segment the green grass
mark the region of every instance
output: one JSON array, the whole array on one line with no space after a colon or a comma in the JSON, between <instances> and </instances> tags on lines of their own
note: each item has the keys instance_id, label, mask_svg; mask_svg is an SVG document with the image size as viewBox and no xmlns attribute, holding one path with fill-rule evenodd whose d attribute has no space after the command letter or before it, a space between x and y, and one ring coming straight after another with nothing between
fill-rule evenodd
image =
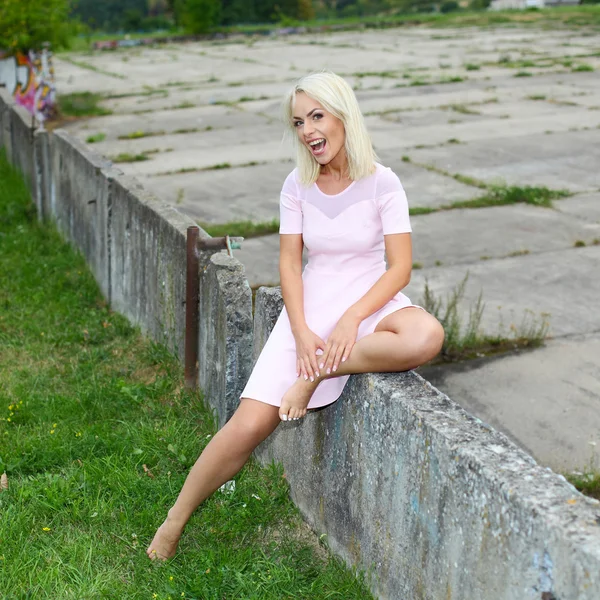
<instances>
[{"instance_id":1,"label":"green grass","mask_svg":"<svg viewBox=\"0 0 600 600\"><path fill-rule=\"evenodd\" d=\"M264 600L341 598L351 600L372 598L362 582L325 551L301 520L288 495L288 486L280 467L261 469L253 461L237 476L234 494L217 493L194 515L185 532L178 555L168 563L152 564L144 551L160 521L175 498L194 459L215 432L213 414L203 406L201 395L184 391L181 365L162 347L152 343L106 305L81 256L63 241L50 224L35 222L35 211L21 178L9 167L0 151L0 463L0 472L7 471L9 490L0 492L0 587L3 599L78 600L85 598L218 600L232 598Z\"/></svg>"},{"instance_id":2,"label":"green grass","mask_svg":"<svg viewBox=\"0 0 600 600\"><path fill-rule=\"evenodd\" d=\"M586 495L600 500L600 474L597 470L586 473L564 473L565 478L581 492Z\"/></svg>"},{"instance_id":3,"label":"green grass","mask_svg":"<svg viewBox=\"0 0 600 600\"><path fill-rule=\"evenodd\" d=\"M463 302L469 274L467 273L461 282L444 298L436 297L426 280L423 298L419 301L419 305L437 318L445 330L445 339L441 352L431 364L435 364L468 360L488 355L497 354L521 348L534 348L542 345L549 328L548 315L543 313L539 317L526 310L519 326L511 324L509 336L502 331L492 334L482 331L481 322L485 308L481 291L476 300L468 307L468 320L461 316L467 312L460 307Z\"/></svg>"},{"instance_id":4,"label":"green grass","mask_svg":"<svg viewBox=\"0 0 600 600\"><path fill-rule=\"evenodd\" d=\"M154 136L162 136L166 134L165 130L157 131L145 131L139 130L135 131L125 134L119 135L118 139L122 140L126 140L137 139Z\"/></svg>"},{"instance_id":5,"label":"green grass","mask_svg":"<svg viewBox=\"0 0 600 600\"><path fill-rule=\"evenodd\" d=\"M579 65L578 65L571 70L574 72L590 72L594 71L594 69L591 65L587 64L581 64Z\"/></svg>"},{"instance_id":6,"label":"green grass","mask_svg":"<svg viewBox=\"0 0 600 600\"><path fill-rule=\"evenodd\" d=\"M98 133L87 137L86 139L86 143L95 143L104 141L106 137L106 133Z\"/></svg>"},{"instance_id":7,"label":"green grass","mask_svg":"<svg viewBox=\"0 0 600 600\"><path fill-rule=\"evenodd\" d=\"M125 163L140 162L150 160L151 156L148 156L149 151L144 153L137 154L125 153L120 153L117 155L110 158L115 163Z\"/></svg>"},{"instance_id":8,"label":"green grass","mask_svg":"<svg viewBox=\"0 0 600 600\"><path fill-rule=\"evenodd\" d=\"M233 221L221 224L214 224L202 222L197 223L212 237L222 237L226 235L233 237L240 237L249 238L278 233L280 224L278 218L273 220L264 222L240 221Z\"/></svg>"},{"instance_id":9,"label":"green grass","mask_svg":"<svg viewBox=\"0 0 600 600\"><path fill-rule=\"evenodd\" d=\"M89 92L77 92L77 93L58 95L58 105L59 111L62 115L79 117L84 116L102 116L112 114L112 111L99 106L99 103L104 97L100 94Z\"/></svg>"},{"instance_id":10,"label":"green grass","mask_svg":"<svg viewBox=\"0 0 600 600\"><path fill-rule=\"evenodd\" d=\"M551 208L553 199L562 198L572 194L565 190L552 190L546 187L526 186L522 187L516 186L490 185L488 189L488 193L480 197L471 200L454 202L449 205L443 207L443 209L472 208L478 208L503 205L522 203Z\"/></svg>"}]
</instances>

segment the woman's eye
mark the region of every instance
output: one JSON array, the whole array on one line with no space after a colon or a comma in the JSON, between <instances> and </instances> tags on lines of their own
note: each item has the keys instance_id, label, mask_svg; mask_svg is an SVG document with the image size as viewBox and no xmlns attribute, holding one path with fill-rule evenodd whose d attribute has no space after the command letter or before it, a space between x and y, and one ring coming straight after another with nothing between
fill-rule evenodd
<instances>
[{"instance_id":1,"label":"woman's eye","mask_svg":"<svg viewBox=\"0 0 600 600\"><path fill-rule=\"evenodd\" d=\"M320 114L316 114L312 116L315 118L313 119L319 119L323 117L324 116Z\"/></svg>"},{"instance_id":2,"label":"woman's eye","mask_svg":"<svg viewBox=\"0 0 600 600\"><path fill-rule=\"evenodd\" d=\"M302 123L302 121L296 121L293 123L294 127L297 127L301 125Z\"/></svg>"}]
</instances>

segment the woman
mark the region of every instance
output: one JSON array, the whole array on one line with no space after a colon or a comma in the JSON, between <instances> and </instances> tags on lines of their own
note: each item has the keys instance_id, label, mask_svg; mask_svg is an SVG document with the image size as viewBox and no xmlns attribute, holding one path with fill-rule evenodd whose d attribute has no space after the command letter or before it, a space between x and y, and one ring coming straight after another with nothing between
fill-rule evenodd
<instances>
[{"instance_id":1,"label":"woman","mask_svg":"<svg viewBox=\"0 0 600 600\"><path fill-rule=\"evenodd\" d=\"M280 421L298 420L310 409L325 406L339 398L350 373L407 371L429 361L441 350L444 334L440 323L400 292L410 281L412 254L407 200L398 176L378 163L355 96L346 81L331 72L320 72L300 79L283 102L288 126L292 129L297 150L297 168L285 179L280 202L280 277L285 306L243 390L239 407L227 424L214 436L192 468L175 503L146 551L151 559L166 559L174 555L182 530L197 506L240 470L256 447L274 431ZM308 250L308 264L302 273L302 247Z\"/></svg>"}]
</instances>

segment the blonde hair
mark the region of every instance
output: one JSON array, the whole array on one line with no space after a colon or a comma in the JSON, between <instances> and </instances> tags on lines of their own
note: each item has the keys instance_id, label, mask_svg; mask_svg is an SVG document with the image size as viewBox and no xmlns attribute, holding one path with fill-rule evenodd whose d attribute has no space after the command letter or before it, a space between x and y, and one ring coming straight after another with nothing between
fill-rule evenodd
<instances>
[{"instance_id":1,"label":"blonde hair","mask_svg":"<svg viewBox=\"0 0 600 600\"><path fill-rule=\"evenodd\" d=\"M357 180L372 174L375 168L376 155L354 92L348 83L341 77L330 71L323 71L310 74L301 78L286 95L283 104L285 122L291 133L297 156L296 160L300 181L307 186L315 182L320 174L321 166L308 149L299 139L293 124L293 104L296 95L302 92L319 103L329 112L342 121L345 129L345 150L348 162L348 175L351 180Z\"/></svg>"}]
</instances>

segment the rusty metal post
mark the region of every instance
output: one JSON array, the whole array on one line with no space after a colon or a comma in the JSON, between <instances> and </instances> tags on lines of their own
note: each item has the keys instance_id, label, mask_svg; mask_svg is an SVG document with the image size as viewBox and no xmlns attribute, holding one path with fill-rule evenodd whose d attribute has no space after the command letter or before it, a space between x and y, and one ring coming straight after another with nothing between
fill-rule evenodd
<instances>
[{"instance_id":1,"label":"rusty metal post","mask_svg":"<svg viewBox=\"0 0 600 600\"><path fill-rule=\"evenodd\" d=\"M189 226L187 232L186 290L186 318L185 341L185 389L193 390L197 389L199 367L198 362L199 326L199 263L198 248L199 226Z\"/></svg>"}]
</instances>

